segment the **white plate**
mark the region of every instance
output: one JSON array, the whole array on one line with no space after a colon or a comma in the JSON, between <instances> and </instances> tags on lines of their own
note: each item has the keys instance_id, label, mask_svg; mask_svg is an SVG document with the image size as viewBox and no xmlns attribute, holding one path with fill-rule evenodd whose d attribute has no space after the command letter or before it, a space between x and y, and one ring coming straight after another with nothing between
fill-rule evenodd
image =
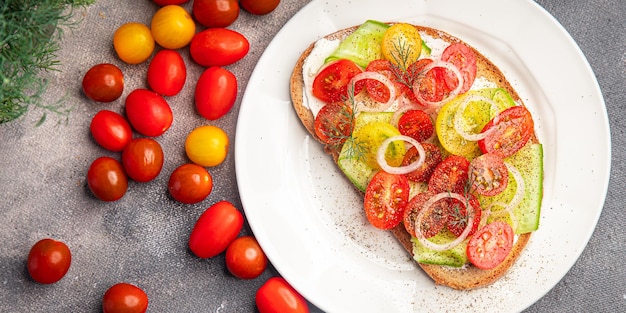
<instances>
[{"instance_id":1,"label":"white plate","mask_svg":"<svg viewBox=\"0 0 626 313\"><path fill-rule=\"evenodd\" d=\"M604 102L594 74L575 42L553 17L532 1L386 0L382 6L379 0L355 1L312 1L288 22L267 48L251 77L243 98L236 131L235 156L238 185L245 213L255 235L274 266L305 298L326 312L492 311L510 312L523 310L544 295L566 274L584 249L597 223L607 191L610 167L610 134ZM336 30L362 23L368 19L409 22L439 28L462 39L482 52L499 67L517 90L534 116L539 138L544 144L545 167L544 197L539 230L534 234L524 253L506 276L491 286L477 290L462 292L436 286L416 265L390 234L370 227L361 212L362 200L318 144L305 131L292 108L290 101L289 77L300 53L313 41Z\"/></svg>"}]
</instances>

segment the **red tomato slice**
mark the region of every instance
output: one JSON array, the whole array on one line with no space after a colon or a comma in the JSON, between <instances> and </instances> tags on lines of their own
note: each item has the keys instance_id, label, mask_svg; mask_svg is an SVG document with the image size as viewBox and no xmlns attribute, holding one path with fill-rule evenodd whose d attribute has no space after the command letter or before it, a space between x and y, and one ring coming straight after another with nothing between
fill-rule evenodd
<instances>
[{"instance_id":1,"label":"red tomato slice","mask_svg":"<svg viewBox=\"0 0 626 313\"><path fill-rule=\"evenodd\" d=\"M441 60L451 63L457 67L463 76L463 86L459 92L460 93L464 93L470 89L475 79L477 70L476 63L476 56L473 50L466 45L459 43L455 43L447 47L442 54ZM448 89L453 90L458 86L458 78L450 71L445 71L445 82Z\"/></svg>"},{"instance_id":2,"label":"red tomato slice","mask_svg":"<svg viewBox=\"0 0 626 313\"><path fill-rule=\"evenodd\" d=\"M432 136L434 132L434 126L432 121L429 115L421 110L409 110L403 114L400 118L398 122L398 129L402 135L406 135L415 139L419 142L423 142Z\"/></svg>"},{"instance_id":3,"label":"red tomato slice","mask_svg":"<svg viewBox=\"0 0 626 313\"><path fill-rule=\"evenodd\" d=\"M402 83L397 80L402 75L399 68L393 65L389 60L383 59L379 59L370 62L367 67L366 71L379 73L384 75L392 81L396 88L396 95L400 95L406 89ZM376 80L368 79L365 82L365 87L371 98L379 102L386 103L389 99L390 93L388 88L382 83Z\"/></svg>"},{"instance_id":4,"label":"red tomato slice","mask_svg":"<svg viewBox=\"0 0 626 313\"><path fill-rule=\"evenodd\" d=\"M362 69L352 61L345 59L340 59L325 66L315 78L312 87L312 91L314 96L327 103L343 101L348 98L348 85L353 77L362 72ZM364 83L362 82L356 84L354 94L358 94L361 90Z\"/></svg>"},{"instance_id":5,"label":"red tomato slice","mask_svg":"<svg viewBox=\"0 0 626 313\"><path fill-rule=\"evenodd\" d=\"M436 145L428 143L421 143L425 151L425 160L422 166L412 172L406 174L406 176L409 180L417 182L427 182L437 166L442 160L442 155L440 149ZM411 147L406 153L402 162L402 167L412 163L416 161L419 156L416 147Z\"/></svg>"},{"instance_id":6,"label":"red tomato slice","mask_svg":"<svg viewBox=\"0 0 626 313\"><path fill-rule=\"evenodd\" d=\"M443 229L448 219L447 216L448 211L446 202L441 200L433 204L434 207L429 215L422 219L422 223L420 226L421 231L425 238L433 237ZM415 224L418 214L422 210L424 205L434 194L434 193L427 191L418 194L412 198L406 206L403 216L403 223L406 230L414 237L416 237Z\"/></svg>"},{"instance_id":7,"label":"red tomato slice","mask_svg":"<svg viewBox=\"0 0 626 313\"><path fill-rule=\"evenodd\" d=\"M513 155L526 144L534 132L534 122L530 113L524 106L515 106L507 109L498 114L498 116L486 124L482 131L484 133L488 131L490 132L486 137L478 142L480 148L483 153L492 153L498 155L503 158ZM493 123L497 117L497 123Z\"/></svg>"},{"instance_id":8,"label":"red tomato slice","mask_svg":"<svg viewBox=\"0 0 626 313\"><path fill-rule=\"evenodd\" d=\"M448 208L446 225L448 229L457 237L461 235L467 226L468 217L467 203L461 203L458 199L447 198ZM473 224L468 236L470 236L475 233L479 226L481 219L482 211L479 200L474 196L470 194L469 197L469 203L473 209Z\"/></svg>"},{"instance_id":9,"label":"red tomato slice","mask_svg":"<svg viewBox=\"0 0 626 313\"><path fill-rule=\"evenodd\" d=\"M383 171L378 171L374 176L368 185L364 200L364 207L367 218L372 225L380 229L390 229L398 225L403 217L405 207L408 201L410 187L407 178L403 175L390 174Z\"/></svg>"},{"instance_id":10,"label":"red tomato slice","mask_svg":"<svg viewBox=\"0 0 626 313\"><path fill-rule=\"evenodd\" d=\"M445 82L445 69L437 67L432 69L425 73L424 72L424 68L434 61L430 59L420 59L411 65L407 71L411 85L417 84L417 91L418 90L422 99L431 102L437 102L443 100L446 95L450 91ZM414 87L412 91L416 90Z\"/></svg>"},{"instance_id":11,"label":"red tomato slice","mask_svg":"<svg viewBox=\"0 0 626 313\"><path fill-rule=\"evenodd\" d=\"M489 153L481 155L470 162L469 179L472 185L472 190L481 195L488 196L493 196L498 194L506 188L508 184L508 170L502 158L496 154Z\"/></svg>"},{"instance_id":12,"label":"red tomato slice","mask_svg":"<svg viewBox=\"0 0 626 313\"><path fill-rule=\"evenodd\" d=\"M488 270L494 268L504 261L512 249L514 238L514 234L510 225L504 222L497 221L487 225L481 229L471 237L468 243L466 251L470 262L479 269Z\"/></svg>"},{"instance_id":13,"label":"red tomato slice","mask_svg":"<svg viewBox=\"0 0 626 313\"><path fill-rule=\"evenodd\" d=\"M451 192L463 194L468 181L469 164L471 163L464 157L456 155L451 155L438 164L428 182L428 190L434 193L447 192Z\"/></svg>"},{"instance_id":14,"label":"red tomato slice","mask_svg":"<svg viewBox=\"0 0 626 313\"><path fill-rule=\"evenodd\" d=\"M320 140L327 144L340 147L352 133L354 122L351 107L341 102L327 103L318 113L315 119L315 133Z\"/></svg>"}]
</instances>

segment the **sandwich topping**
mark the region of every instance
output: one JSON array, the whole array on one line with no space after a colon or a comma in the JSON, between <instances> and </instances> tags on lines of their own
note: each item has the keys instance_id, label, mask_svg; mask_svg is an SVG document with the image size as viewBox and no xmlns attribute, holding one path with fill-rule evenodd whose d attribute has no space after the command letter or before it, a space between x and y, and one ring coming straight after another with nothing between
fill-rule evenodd
<instances>
[{"instance_id":1,"label":"sandwich topping","mask_svg":"<svg viewBox=\"0 0 626 313\"><path fill-rule=\"evenodd\" d=\"M303 64L303 103L315 116L315 135L337 159L337 164L353 184L364 193L364 213L374 227L386 230L401 226L412 236L414 258L417 262L464 268L468 264L487 270L497 267L511 251L515 235L531 232L538 228L543 184L543 150L535 135L533 117L523 104L510 93L511 87L479 74L484 62L474 49L457 40L449 42L405 23L388 24L369 20L342 39L319 39Z\"/></svg>"}]
</instances>

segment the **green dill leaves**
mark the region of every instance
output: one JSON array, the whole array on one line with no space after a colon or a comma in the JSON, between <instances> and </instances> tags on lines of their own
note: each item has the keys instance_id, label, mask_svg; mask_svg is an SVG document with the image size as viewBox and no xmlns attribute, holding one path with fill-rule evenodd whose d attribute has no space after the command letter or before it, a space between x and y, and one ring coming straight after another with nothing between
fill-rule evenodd
<instances>
[{"instance_id":1,"label":"green dill leaves","mask_svg":"<svg viewBox=\"0 0 626 313\"><path fill-rule=\"evenodd\" d=\"M59 49L58 42L63 34L62 27L72 25L73 8L92 4L96 0L5 0L0 5L0 124L17 119L33 107L41 109L45 112L37 124L38 126L46 120L46 112L50 112L67 117L70 109L65 108L61 102L50 104L41 103L42 95L45 91L47 86L46 80L40 76L40 72L56 70L59 63L56 53Z\"/></svg>"}]
</instances>

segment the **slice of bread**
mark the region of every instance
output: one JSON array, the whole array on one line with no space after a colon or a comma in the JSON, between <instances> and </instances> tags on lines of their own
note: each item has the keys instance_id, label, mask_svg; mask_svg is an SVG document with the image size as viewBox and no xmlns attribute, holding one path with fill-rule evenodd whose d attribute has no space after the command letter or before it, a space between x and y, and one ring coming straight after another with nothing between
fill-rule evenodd
<instances>
[{"instance_id":1,"label":"slice of bread","mask_svg":"<svg viewBox=\"0 0 626 313\"><path fill-rule=\"evenodd\" d=\"M444 266L418 263L421 268L438 284L461 290L472 289L488 285L496 281L508 271L518 258L529 240L531 233L527 233L518 236L511 251L506 259L494 269L488 270L482 270L470 265L459 268ZM477 78L481 77L508 91L515 101L521 104L521 99L499 69L482 54L474 48L468 45L457 38L443 31L428 27L414 25L420 33L429 35L434 38L441 39L449 43L462 42L475 51L477 62ZM304 101L304 88L303 65L316 44L312 43L301 55L294 67L290 81L290 92L293 106L300 120L311 136L322 144L324 144L315 134L314 123L315 119L313 114ZM413 256L413 246L410 235L401 224L390 231L409 253ZM359 26L355 26L326 35L325 39L343 39ZM334 158L336 164L339 153L338 147L325 146L326 152ZM537 141L534 135L532 140Z\"/></svg>"}]
</instances>

